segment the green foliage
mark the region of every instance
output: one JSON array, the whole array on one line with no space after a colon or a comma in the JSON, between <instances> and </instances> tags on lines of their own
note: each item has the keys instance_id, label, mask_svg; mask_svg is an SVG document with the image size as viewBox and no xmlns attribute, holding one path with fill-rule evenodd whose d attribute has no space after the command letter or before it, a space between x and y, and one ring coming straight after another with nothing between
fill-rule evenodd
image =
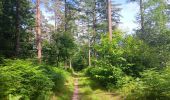
<instances>
[{"instance_id":1,"label":"green foliage","mask_svg":"<svg viewBox=\"0 0 170 100\"><path fill-rule=\"evenodd\" d=\"M96 60L92 63L94 63L98 66L99 65L105 64L102 66L106 66L110 65L118 67L127 75L133 76L135 77L139 77L140 75L139 73L143 71L145 69L153 67L151 66L155 66L159 63L158 60L153 56L156 56L152 49L147 46L144 42L133 36L125 36L125 38L124 39L122 35L123 33L117 30L117 31L114 32L114 37L111 43L108 38L102 38L101 43L95 46L98 56ZM157 63L154 62L158 61L157 62Z\"/></svg>"},{"instance_id":2,"label":"green foliage","mask_svg":"<svg viewBox=\"0 0 170 100\"><path fill-rule=\"evenodd\" d=\"M157 58L155 57L156 55L152 48L151 48L142 41L137 38L133 36L127 36L124 40L123 38L122 47L124 48L122 48L124 52L123 53L123 58L127 60L121 64L124 64L122 65L122 69L126 74L131 76L138 77L140 76L140 72L141 72L145 69L146 69L150 68L154 66L154 67L158 67L158 65L159 63Z\"/></svg>"},{"instance_id":3,"label":"green foliage","mask_svg":"<svg viewBox=\"0 0 170 100\"><path fill-rule=\"evenodd\" d=\"M55 86L53 87L53 91L58 91L58 92L62 90L64 87L63 87L65 82L67 78L67 77L71 74L67 72L62 69L57 68L55 67L44 65L45 66L41 66L41 68L43 71L44 73L45 71L46 76L47 74L49 78L53 81Z\"/></svg>"},{"instance_id":4,"label":"green foliage","mask_svg":"<svg viewBox=\"0 0 170 100\"><path fill-rule=\"evenodd\" d=\"M75 52L74 56L72 58L72 65L74 69L74 70L79 71L87 67L88 65L88 46L86 45L82 46L78 49L80 50L77 50L77 52Z\"/></svg>"},{"instance_id":5,"label":"green foliage","mask_svg":"<svg viewBox=\"0 0 170 100\"><path fill-rule=\"evenodd\" d=\"M116 85L118 80L120 80L122 78L123 74L120 68L119 68L112 66L102 66L100 67L92 67L87 70L86 74L88 75L93 79L94 79L99 82L102 86L106 87L110 84Z\"/></svg>"},{"instance_id":6,"label":"green foliage","mask_svg":"<svg viewBox=\"0 0 170 100\"><path fill-rule=\"evenodd\" d=\"M123 73L121 69L121 62L123 62L126 60L122 57L123 51L120 45L122 38L120 34L119 35L119 31L115 31L115 39L114 37L111 43L108 38L104 37L102 39L100 44L95 45L95 48L96 52L98 55L97 59L94 59L93 63L95 64L95 67L90 67L87 71L87 75L88 75L92 78L100 82L100 84L104 86L104 87L108 87L111 84L116 85L117 81L123 76Z\"/></svg>"},{"instance_id":7,"label":"green foliage","mask_svg":"<svg viewBox=\"0 0 170 100\"><path fill-rule=\"evenodd\" d=\"M133 100L131 99L140 100L169 100L170 98L170 90L169 86L170 82L169 72L170 70L169 68L165 68L164 70L159 72L154 70L147 70L142 73L142 78L140 79L132 80L122 86L121 91L128 100Z\"/></svg>"},{"instance_id":8,"label":"green foliage","mask_svg":"<svg viewBox=\"0 0 170 100\"><path fill-rule=\"evenodd\" d=\"M11 94L15 96L19 96L24 99L28 98L32 100L36 100L41 97L41 98L46 95L51 91L59 90L63 87L67 74L66 72L60 69L54 68L49 68L52 66L46 67L38 66L29 61L17 60L5 60L5 64L4 62L0 67L0 77L1 75L0 82L1 83L0 90L0 98L2 98L2 99L9 96L9 94Z\"/></svg>"},{"instance_id":9,"label":"green foliage","mask_svg":"<svg viewBox=\"0 0 170 100\"><path fill-rule=\"evenodd\" d=\"M52 65L57 64L58 67L58 63L61 62L68 60L73 54L73 51L75 47L75 44L72 36L68 33L64 32L65 33L53 33L52 36L52 41L51 43L45 42L44 45L43 49L44 57L44 61L47 63Z\"/></svg>"},{"instance_id":10,"label":"green foliage","mask_svg":"<svg viewBox=\"0 0 170 100\"><path fill-rule=\"evenodd\" d=\"M8 96L9 94L18 95L28 96L28 97L32 98L36 97L33 95L39 95L44 93L48 91L52 88L53 84L51 80L46 76L44 74L42 71L42 70L37 69L40 67L36 66L31 66L33 65L29 62L18 60L13 60L15 61L10 60L6 61L6 62L4 66L1 66L1 73L0 71L1 77L2 77L0 81L1 81L2 85L1 86L2 91L1 96Z\"/></svg>"},{"instance_id":11,"label":"green foliage","mask_svg":"<svg viewBox=\"0 0 170 100\"><path fill-rule=\"evenodd\" d=\"M33 45L33 41L31 41L32 36L29 29L30 29L33 27L34 23L34 15L33 17L34 12L30 1L26 0L19 1L15 0L1 0L0 3L0 40L1 43L0 48L0 54L4 55L6 57L10 57L14 56L16 47L16 43L17 35L16 37L17 32L17 28L15 27L19 27L19 31L20 35L19 37L20 47L20 56L25 56L23 57L29 56L33 52L30 50L33 50L32 45ZM20 17L17 17L17 13L16 9L17 1L19 4L19 11L18 16ZM17 19L19 22L19 26L17 26Z\"/></svg>"},{"instance_id":12,"label":"green foliage","mask_svg":"<svg viewBox=\"0 0 170 100\"><path fill-rule=\"evenodd\" d=\"M121 67L123 62L124 62L127 60L123 58L123 52L124 52L121 45L123 39L122 36L123 33L118 30L114 32L114 37L111 43L109 40L109 38L105 37L107 36L102 37L100 44L95 45L95 50L98 56L97 55L97 59L94 59L93 63L97 63L95 64L100 65L100 63L101 61L104 65L104 63L108 65L116 66L117 67Z\"/></svg>"},{"instance_id":13,"label":"green foliage","mask_svg":"<svg viewBox=\"0 0 170 100\"><path fill-rule=\"evenodd\" d=\"M136 32L137 37L138 37L151 48L152 48L152 52L149 53L153 54L153 52L155 56L149 57L155 59L152 62L156 63L154 67L160 67L158 68L166 67L167 65L167 60L168 62L170 57L169 48L169 43L170 39L168 26L167 25L169 22L169 17L168 13L169 9L168 7L169 5L166 0L143 0L143 8L144 26L143 32L139 31Z\"/></svg>"}]
</instances>

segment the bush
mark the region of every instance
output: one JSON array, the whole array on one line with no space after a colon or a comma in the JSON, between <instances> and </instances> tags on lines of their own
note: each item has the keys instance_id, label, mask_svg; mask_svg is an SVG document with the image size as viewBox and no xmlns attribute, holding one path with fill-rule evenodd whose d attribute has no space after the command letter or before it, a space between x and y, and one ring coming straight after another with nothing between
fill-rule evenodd
<instances>
[{"instance_id":1,"label":"bush","mask_svg":"<svg viewBox=\"0 0 170 100\"><path fill-rule=\"evenodd\" d=\"M54 84L53 91L58 91L58 92L62 90L63 87L66 80L70 73L65 71L65 70L50 66L41 66L41 69L44 70L44 71L53 82Z\"/></svg>"},{"instance_id":2,"label":"bush","mask_svg":"<svg viewBox=\"0 0 170 100\"><path fill-rule=\"evenodd\" d=\"M102 86L106 87L110 84L112 84L116 85L118 80L120 80L123 75L123 74L120 68L118 68L114 66L105 66L103 67L92 67L87 70L86 73L88 75L92 78L99 82Z\"/></svg>"},{"instance_id":3,"label":"bush","mask_svg":"<svg viewBox=\"0 0 170 100\"><path fill-rule=\"evenodd\" d=\"M139 79L133 80L130 81L122 86L121 91L128 100L159 100L169 100L170 98L170 90L169 86L170 82L170 68L166 68L165 70L159 72L154 70L148 70L144 72L143 72L141 76L142 76L140 80Z\"/></svg>"},{"instance_id":4,"label":"bush","mask_svg":"<svg viewBox=\"0 0 170 100\"><path fill-rule=\"evenodd\" d=\"M40 95L44 94L51 90L52 86L54 85L50 78L46 76L46 75L43 71L39 69L39 66L33 66L31 62L27 61L17 60L11 61L13 60L6 60L3 66L0 66L0 74L1 78L0 79L1 86L1 91L0 95L1 97L5 97L9 95L9 94L16 95L20 95L23 97L28 98L26 97L34 99Z\"/></svg>"},{"instance_id":5,"label":"bush","mask_svg":"<svg viewBox=\"0 0 170 100\"><path fill-rule=\"evenodd\" d=\"M144 97L148 99L157 99L161 100L159 99L169 100L170 98L170 87L169 89L170 81L170 68L166 68L165 70L158 72L153 70L149 70L143 73L142 74L142 78L143 76L142 80L144 83L144 87L145 85L144 91L147 91L145 92L144 93Z\"/></svg>"},{"instance_id":6,"label":"bush","mask_svg":"<svg viewBox=\"0 0 170 100\"><path fill-rule=\"evenodd\" d=\"M44 66L38 66L34 64L30 61L26 60L5 60L5 61L0 67L0 84L1 82L0 89L0 98L4 99L7 98L10 94L14 96L19 96L21 100L22 99L26 99L36 100L41 97L41 99L42 100L43 100L42 98L46 98L43 96L49 95L49 93L53 90L60 90L59 88L63 87L64 85L65 78L67 74L64 70L53 68L50 66L42 67Z\"/></svg>"}]
</instances>

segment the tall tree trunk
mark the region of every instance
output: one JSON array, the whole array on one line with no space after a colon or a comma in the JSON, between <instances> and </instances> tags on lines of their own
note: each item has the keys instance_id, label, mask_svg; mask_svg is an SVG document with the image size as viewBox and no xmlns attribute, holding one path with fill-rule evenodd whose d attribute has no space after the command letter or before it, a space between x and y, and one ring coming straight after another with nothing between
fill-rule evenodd
<instances>
[{"instance_id":1,"label":"tall tree trunk","mask_svg":"<svg viewBox=\"0 0 170 100\"><path fill-rule=\"evenodd\" d=\"M41 24L40 17L41 17L40 14L40 0L37 0L36 3L36 35L37 47L37 51L38 55L37 53L38 58L38 62L41 63L42 54L41 53L41 48L42 50L41 43L41 27L40 22Z\"/></svg>"},{"instance_id":2,"label":"tall tree trunk","mask_svg":"<svg viewBox=\"0 0 170 100\"><path fill-rule=\"evenodd\" d=\"M18 56L19 52L20 44L20 21L19 23L20 19L19 16L20 2L19 0L16 0L16 48L15 46L16 53L15 51L16 54L14 55Z\"/></svg>"},{"instance_id":3,"label":"tall tree trunk","mask_svg":"<svg viewBox=\"0 0 170 100\"><path fill-rule=\"evenodd\" d=\"M111 4L111 0L107 0L107 4L108 8L107 6L108 10L108 24L109 36L109 40L112 41L112 15Z\"/></svg>"},{"instance_id":4,"label":"tall tree trunk","mask_svg":"<svg viewBox=\"0 0 170 100\"><path fill-rule=\"evenodd\" d=\"M67 25L68 23L67 20L68 22L67 17L68 8L67 5L67 0L65 0L65 27L64 25L65 29L65 33L67 30Z\"/></svg>"},{"instance_id":5,"label":"tall tree trunk","mask_svg":"<svg viewBox=\"0 0 170 100\"><path fill-rule=\"evenodd\" d=\"M68 21L67 23L68 19L67 21L68 15L67 17L68 9L67 0L64 0L65 6L65 13L64 11L65 15L65 26L64 24L65 32L69 31L68 30L68 27L67 29L68 25ZM68 67L67 62L67 57L64 62L65 62L65 68L67 68Z\"/></svg>"},{"instance_id":6,"label":"tall tree trunk","mask_svg":"<svg viewBox=\"0 0 170 100\"><path fill-rule=\"evenodd\" d=\"M96 38L95 40L96 36L96 0L94 0L94 4L93 13L93 33L94 43L95 45Z\"/></svg>"},{"instance_id":7,"label":"tall tree trunk","mask_svg":"<svg viewBox=\"0 0 170 100\"><path fill-rule=\"evenodd\" d=\"M96 12L96 6L97 2L98 1L94 0L94 4L93 13L93 45L95 45L96 41L96 34L97 28L96 21L97 23ZM97 55L95 50L92 52L94 53L93 56L96 57L96 55Z\"/></svg>"},{"instance_id":8,"label":"tall tree trunk","mask_svg":"<svg viewBox=\"0 0 170 100\"><path fill-rule=\"evenodd\" d=\"M144 31L144 21L143 8L143 2L144 1L140 0L140 11L141 23L141 29L143 33Z\"/></svg>"},{"instance_id":9,"label":"tall tree trunk","mask_svg":"<svg viewBox=\"0 0 170 100\"><path fill-rule=\"evenodd\" d=\"M91 56L90 43L90 37L88 43L89 48L88 53L88 61L90 67L91 65Z\"/></svg>"},{"instance_id":10,"label":"tall tree trunk","mask_svg":"<svg viewBox=\"0 0 170 100\"><path fill-rule=\"evenodd\" d=\"M96 2L97 4L96 0L94 0L94 4L93 13L93 31L94 43L95 45L96 38L95 40L96 36L96 20L97 22L96 17Z\"/></svg>"},{"instance_id":11,"label":"tall tree trunk","mask_svg":"<svg viewBox=\"0 0 170 100\"><path fill-rule=\"evenodd\" d=\"M89 20L90 19L87 20L88 24L88 65L91 66L91 51L90 38L90 31L89 28L90 30L89 26L90 28L89 22L90 24Z\"/></svg>"},{"instance_id":12,"label":"tall tree trunk","mask_svg":"<svg viewBox=\"0 0 170 100\"><path fill-rule=\"evenodd\" d=\"M54 16L55 20L54 18L55 22L54 30L56 33L57 27L57 14L58 13L54 12Z\"/></svg>"}]
</instances>

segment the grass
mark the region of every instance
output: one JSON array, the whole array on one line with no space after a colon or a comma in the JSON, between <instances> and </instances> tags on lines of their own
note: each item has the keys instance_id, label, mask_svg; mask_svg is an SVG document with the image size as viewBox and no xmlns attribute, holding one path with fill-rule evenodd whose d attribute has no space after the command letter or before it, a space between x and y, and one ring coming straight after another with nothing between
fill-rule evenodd
<instances>
[{"instance_id":1,"label":"grass","mask_svg":"<svg viewBox=\"0 0 170 100\"><path fill-rule=\"evenodd\" d=\"M67 80L64 87L63 88L62 90L61 88L62 91L54 93L52 95L50 100L71 100L73 94L74 88L74 77L73 76L69 76L67 79Z\"/></svg>"},{"instance_id":2,"label":"grass","mask_svg":"<svg viewBox=\"0 0 170 100\"><path fill-rule=\"evenodd\" d=\"M84 76L81 74L81 76L79 78L79 96L80 100L121 100L121 96L116 93L111 93L105 90L98 84L89 78Z\"/></svg>"}]
</instances>

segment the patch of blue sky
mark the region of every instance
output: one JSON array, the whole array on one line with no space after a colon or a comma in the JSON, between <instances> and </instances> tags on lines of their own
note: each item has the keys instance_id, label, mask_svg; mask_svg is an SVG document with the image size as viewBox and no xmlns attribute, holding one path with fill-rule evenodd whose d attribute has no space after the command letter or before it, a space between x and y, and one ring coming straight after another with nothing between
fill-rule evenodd
<instances>
[{"instance_id":1,"label":"patch of blue sky","mask_svg":"<svg viewBox=\"0 0 170 100\"><path fill-rule=\"evenodd\" d=\"M136 22L135 23L137 14L139 11L139 7L137 3L133 2L134 3L127 2L127 0L112 0L116 3L121 4L121 7L119 8L123 8L122 9L120 13L122 16L120 20L121 20L121 24L119 26L120 29L130 34L134 32L132 31L138 27L138 25Z\"/></svg>"}]
</instances>

